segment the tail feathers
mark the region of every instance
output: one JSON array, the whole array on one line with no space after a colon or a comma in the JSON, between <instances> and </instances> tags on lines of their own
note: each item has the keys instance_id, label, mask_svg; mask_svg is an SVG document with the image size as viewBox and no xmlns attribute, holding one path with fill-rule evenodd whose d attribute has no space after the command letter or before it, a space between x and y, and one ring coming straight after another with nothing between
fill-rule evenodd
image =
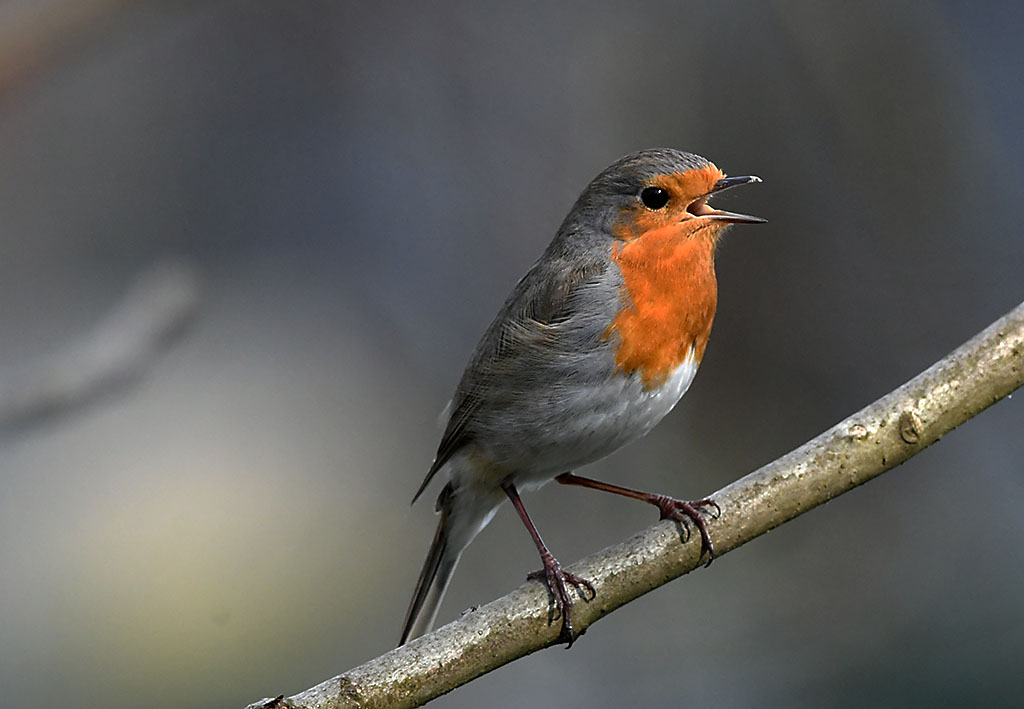
<instances>
[{"instance_id":1,"label":"tail feathers","mask_svg":"<svg viewBox=\"0 0 1024 709\"><path fill-rule=\"evenodd\" d=\"M436 618L440 604L446 591L464 547L451 545L449 522L451 507L443 491L439 504L441 516L435 536L420 574L405 620L399 646L430 631Z\"/></svg>"}]
</instances>

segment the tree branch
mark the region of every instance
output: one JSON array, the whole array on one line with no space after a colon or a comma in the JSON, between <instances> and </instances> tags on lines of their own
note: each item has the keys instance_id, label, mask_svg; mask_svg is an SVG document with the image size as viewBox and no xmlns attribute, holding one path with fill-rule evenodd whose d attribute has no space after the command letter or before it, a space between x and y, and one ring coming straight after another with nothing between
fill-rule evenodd
<instances>
[{"instance_id":1,"label":"tree branch","mask_svg":"<svg viewBox=\"0 0 1024 709\"><path fill-rule=\"evenodd\" d=\"M719 556L896 466L1024 384L1024 302L988 328L918 376L792 452L724 488L713 496L722 508L722 517L709 523ZM548 624L548 595L542 583L529 582L512 592L427 635L288 699L263 700L248 708L292 707L298 709L335 709L343 707L416 707L508 662L556 643L560 624ZM572 566L572 571L593 581L598 593L592 602L574 604L574 622L580 630L631 600L695 568L699 563L700 539L681 545L678 528L665 520Z\"/></svg>"},{"instance_id":2,"label":"tree branch","mask_svg":"<svg viewBox=\"0 0 1024 709\"><path fill-rule=\"evenodd\" d=\"M80 408L123 386L134 382L178 336L195 313L199 302L198 277L193 267L184 262L167 260L158 263L138 276L123 297L92 330L57 354L34 361L30 367L0 373L0 435L24 431L39 423Z\"/></svg>"}]
</instances>

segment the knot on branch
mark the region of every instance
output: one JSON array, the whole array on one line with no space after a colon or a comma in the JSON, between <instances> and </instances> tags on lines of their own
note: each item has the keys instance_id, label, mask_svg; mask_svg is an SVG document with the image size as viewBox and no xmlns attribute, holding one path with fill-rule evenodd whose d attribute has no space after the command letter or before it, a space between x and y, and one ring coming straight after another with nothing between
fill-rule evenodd
<instances>
[{"instance_id":1,"label":"knot on branch","mask_svg":"<svg viewBox=\"0 0 1024 709\"><path fill-rule=\"evenodd\" d=\"M907 444L917 444L920 440L924 427L922 420L916 412L912 410L906 410L900 415L899 422L899 429L901 437Z\"/></svg>"}]
</instances>

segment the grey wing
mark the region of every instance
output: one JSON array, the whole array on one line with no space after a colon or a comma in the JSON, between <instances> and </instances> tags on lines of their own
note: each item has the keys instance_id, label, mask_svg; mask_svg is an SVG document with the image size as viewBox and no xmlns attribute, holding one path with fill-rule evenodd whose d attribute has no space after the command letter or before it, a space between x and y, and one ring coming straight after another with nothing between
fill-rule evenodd
<instances>
[{"instance_id":1,"label":"grey wing","mask_svg":"<svg viewBox=\"0 0 1024 709\"><path fill-rule=\"evenodd\" d=\"M552 347L557 347L557 341L551 338L551 328L570 317L570 304L583 287L593 283L608 271L607 261L596 257L582 262L577 257L571 261L564 258L552 259L550 255L537 263L520 281L478 344L460 381L450 407L451 412L434 461L414 497L414 503L440 468L462 447L473 439L473 417L483 404L491 383L506 373L520 371L526 367L538 356L553 356Z\"/></svg>"}]
</instances>

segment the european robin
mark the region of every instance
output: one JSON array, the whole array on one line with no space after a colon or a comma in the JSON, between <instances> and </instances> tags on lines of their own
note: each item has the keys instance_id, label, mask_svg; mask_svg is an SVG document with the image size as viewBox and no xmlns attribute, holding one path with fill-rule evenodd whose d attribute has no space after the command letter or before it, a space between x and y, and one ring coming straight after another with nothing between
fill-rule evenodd
<instances>
[{"instance_id":1,"label":"european robin","mask_svg":"<svg viewBox=\"0 0 1024 709\"><path fill-rule=\"evenodd\" d=\"M701 555L713 560L714 548L703 514L718 508L710 498L691 502L617 486L575 475L572 470L602 458L650 431L678 402L694 378L708 342L718 297L714 257L717 242L730 223L763 223L764 219L718 210L708 204L709 197L735 186L761 181L755 176L728 177L706 158L673 149L650 149L627 155L600 173L583 191L544 253L521 279L477 345L448 408L447 425L432 464L413 501L440 470L448 477L435 506L441 517L410 604L399 645L430 630L461 553L493 517L500 504L509 498L540 552L544 570L530 576L546 580L552 598L552 618L562 618L561 638L570 645L575 640L569 585L586 601L597 593L590 582L564 570L545 545L521 501L518 491L538 488L551 480L611 492L656 505L664 519L678 520L688 534L691 520L701 534Z\"/></svg>"}]
</instances>

